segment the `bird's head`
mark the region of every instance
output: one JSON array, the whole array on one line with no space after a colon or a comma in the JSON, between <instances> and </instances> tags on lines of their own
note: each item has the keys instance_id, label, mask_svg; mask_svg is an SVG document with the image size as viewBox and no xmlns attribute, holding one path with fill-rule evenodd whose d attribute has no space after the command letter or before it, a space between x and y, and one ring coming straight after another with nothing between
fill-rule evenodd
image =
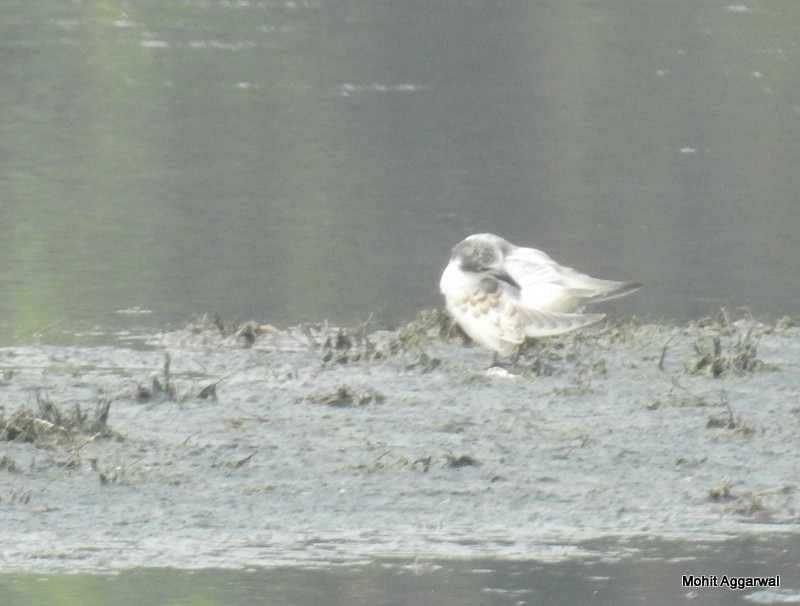
<instances>
[{"instance_id":1,"label":"bird's head","mask_svg":"<svg viewBox=\"0 0 800 606\"><path fill-rule=\"evenodd\" d=\"M505 274L504 263L504 255L510 250L511 246L508 242L498 236L491 234L476 234L468 237L454 247L451 254L451 262L455 262L461 270L476 273L485 273L499 276Z\"/></svg>"}]
</instances>

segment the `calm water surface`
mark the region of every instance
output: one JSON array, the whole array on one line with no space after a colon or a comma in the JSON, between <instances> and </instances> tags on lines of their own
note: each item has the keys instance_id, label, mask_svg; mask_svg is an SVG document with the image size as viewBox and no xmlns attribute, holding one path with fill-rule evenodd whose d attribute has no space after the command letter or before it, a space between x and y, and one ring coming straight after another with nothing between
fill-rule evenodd
<instances>
[{"instance_id":1,"label":"calm water surface","mask_svg":"<svg viewBox=\"0 0 800 606\"><path fill-rule=\"evenodd\" d=\"M467 2L133 0L117 3L6 0L0 6L0 323L4 342L56 337L59 331L181 324L205 312L284 325L325 318L343 322L363 321L373 311L399 322L439 302L438 277L453 244L475 231L493 231L546 250L562 262L601 276L645 281L647 289L611 308L616 314L687 320L726 307L748 306L756 316L800 314L793 267L800 254L800 40L800 3L790 0L749 5L707 1Z\"/></svg>"},{"instance_id":2,"label":"calm water surface","mask_svg":"<svg viewBox=\"0 0 800 606\"><path fill-rule=\"evenodd\" d=\"M632 541L625 548L627 556L579 558L560 563L486 560L440 561L383 561L364 565L312 570L297 568L251 571L198 570L135 570L112 576L92 575L0 575L0 604L27 606L63 604L99 605L192 605L199 604L231 606L257 604L351 606L398 605L521 606L531 604L565 605L586 604L615 606L642 603L711 605L797 603L800 599L800 570L795 555L800 547L797 538L780 537L767 539L746 539L716 543ZM733 590L727 587L682 587L682 575L729 577L780 576L780 588ZM601 553L606 549L617 554L620 545L598 540L587 546Z\"/></svg>"}]
</instances>

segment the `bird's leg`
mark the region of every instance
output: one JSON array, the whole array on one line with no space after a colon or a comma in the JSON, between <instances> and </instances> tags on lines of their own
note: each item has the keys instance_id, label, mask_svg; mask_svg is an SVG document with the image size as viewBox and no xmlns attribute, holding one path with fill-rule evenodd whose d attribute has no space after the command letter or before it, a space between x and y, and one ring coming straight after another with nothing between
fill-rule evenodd
<instances>
[{"instance_id":1,"label":"bird's leg","mask_svg":"<svg viewBox=\"0 0 800 606\"><path fill-rule=\"evenodd\" d=\"M501 363L500 358L500 354L494 351L490 368L496 367L500 368L507 369L516 365L523 345L519 345L509 359L507 363Z\"/></svg>"}]
</instances>

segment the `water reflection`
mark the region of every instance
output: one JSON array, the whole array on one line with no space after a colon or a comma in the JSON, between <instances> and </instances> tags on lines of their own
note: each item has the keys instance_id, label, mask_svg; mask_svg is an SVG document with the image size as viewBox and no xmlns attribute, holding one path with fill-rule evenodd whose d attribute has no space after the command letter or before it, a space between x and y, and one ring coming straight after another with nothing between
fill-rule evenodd
<instances>
[{"instance_id":1,"label":"water reflection","mask_svg":"<svg viewBox=\"0 0 800 606\"><path fill-rule=\"evenodd\" d=\"M443 606L447 604L497 606L535 604L572 605L577 604L620 605L654 601L660 604L700 603L705 604L787 603L800 601L800 572L796 559L787 556L800 550L798 537L751 537L729 541L711 542L631 540L627 541L599 540L583 546L598 553L593 557L557 562L478 560L385 560L363 565L346 565L322 569L287 568L245 571L206 570L190 571L163 569L126 571L114 576L88 575L0 575L0 596L17 606L76 603L94 606L105 604L223 604L227 606L258 604L320 604L350 606L383 604ZM747 577L780 575L781 587L765 589L687 588L682 586L683 574Z\"/></svg>"},{"instance_id":2,"label":"water reflection","mask_svg":"<svg viewBox=\"0 0 800 606\"><path fill-rule=\"evenodd\" d=\"M436 284L450 247L469 233L487 230L545 250L590 274L644 281L648 288L617 306L617 313L688 320L723 306L749 306L756 315L800 313L786 269L800 254L800 208L796 203L800 149L796 34L800 5L787 1L760 6L670 2L465 3L129 1L122 10L103 4L50 2L0 4L0 129L2 200L0 204L0 315L5 332L23 340L51 325L126 324L113 311L137 306L154 312L147 321L156 327L208 311L283 325L324 317L344 321L362 320L385 305L398 321L440 301Z\"/></svg>"}]
</instances>

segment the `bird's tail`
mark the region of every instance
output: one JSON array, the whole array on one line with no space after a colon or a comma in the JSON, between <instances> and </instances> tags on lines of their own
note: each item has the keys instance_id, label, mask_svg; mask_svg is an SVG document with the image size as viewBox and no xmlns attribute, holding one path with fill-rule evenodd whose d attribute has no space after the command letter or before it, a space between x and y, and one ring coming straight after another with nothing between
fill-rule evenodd
<instances>
[{"instance_id":1,"label":"bird's tail","mask_svg":"<svg viewBox=\"0 0 800 606\"><path fill-rule=\"evenodd\" d=\"M585 303L594 303L606 301L626 296L633 293L644 285L639 282L624 282L605 280L596 280L597 283L593 289L593 294L585 299Z\"/></svg>"}]
</instances>

